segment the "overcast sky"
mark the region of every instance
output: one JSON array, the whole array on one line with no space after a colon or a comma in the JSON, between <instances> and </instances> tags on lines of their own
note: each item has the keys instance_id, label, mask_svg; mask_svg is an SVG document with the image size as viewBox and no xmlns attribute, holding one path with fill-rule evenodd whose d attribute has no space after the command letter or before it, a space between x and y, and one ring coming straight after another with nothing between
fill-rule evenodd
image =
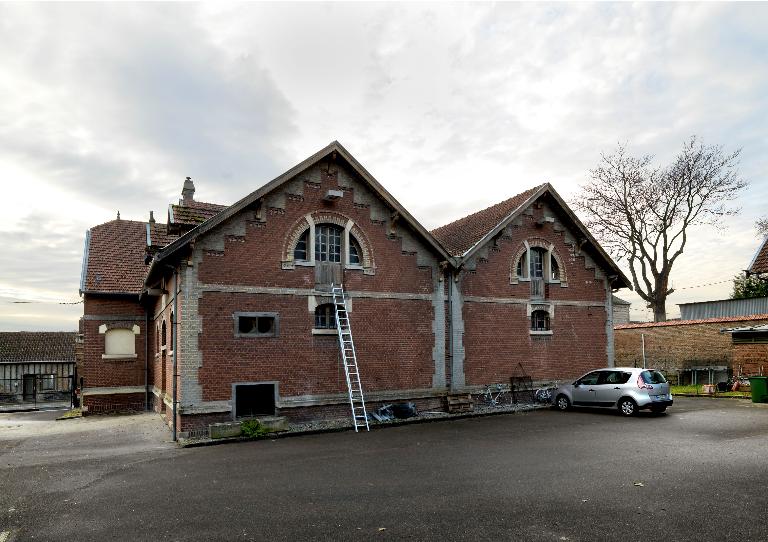
<instances>
[{"instance_id":1,"label":"overcast sky","mask_svg":"<svg viewBox=\"0 0 768 542\"><path fill-rule=\"evenodd\" d=\"M178 199L185 175L194 178L199 200L230 204L334 140L338 140L429 230L548 180L569 200L605 151L624 141L638 154L655 153L660 165L671 158L692 133L729 151L742 148L741 173L751 183L738 202L744 211L721 228L697 230L672 275L677 292L669 300L670 317L679 314L675 303L728 298L731 277L748 265L758 245L753 222L768 211L768 4L606 4L373 4L36 4L0 3L0 245L0 330L73 330L83 309L77 297L85 229L116 217L146 221L150 208L164 221L168 203ZM651 318L638 296L625 290L618 294L631 302L633 319Z\"/></svg>"}]
</instances>

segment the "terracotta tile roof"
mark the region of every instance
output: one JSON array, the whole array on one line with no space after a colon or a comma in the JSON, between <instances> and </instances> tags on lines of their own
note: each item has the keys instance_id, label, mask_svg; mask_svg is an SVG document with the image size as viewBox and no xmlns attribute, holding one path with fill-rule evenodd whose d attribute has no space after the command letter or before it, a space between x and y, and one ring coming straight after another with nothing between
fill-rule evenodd
<instances>
[{"instance_id":1,"label":"terracotta tile roof","mask_svg":"<svg viewBox=\"0 0 768 542\"><path fill-rule=\"evenodd\" d=\"M755 315L743 316L721 317L693 320L672 320L664 322L649 322L641 323L621 324L614 327L615 330L624 329L662 327L717 323L742 322L764 320L768 321L768 314L759 314Z\"/></svg>"},{"instance_id":2,"label":"terracotta tile roof","mask_svg":"<svg viewBox=\"0 0 768 542\"><path fill-rule=\"evenodd\" d=\"M148 267L144 262L146 253L147 239L146 223L127 220L114 220L92 228L89 233L84 281L82 289L86 292L134 292L138 295L142 290L144 280Z\"/></svg>"},{"instance_id":3,"label":"terracotta tile roof","mask_svg":"<svg viewBox=\"0 0 768 542\"><path fill-rule=\"evenodd\" d=\"M768 237L766 237L757 252L750 266L749 271L752 273L768 273Z\"/></svg>"},{"instance_id":4,"label":"terracotta tile roof","mask_svg":"<svg viewBox=\"0 0 768 542\"><path fill-rule=\"evenodd\" d=\"M33 362L37 361L64 362L75 362L75 332L0 332L0 363Z\"/></svg>"},{"instance_id":5,"label":"terracotta tile roof","mask_svg":"<svg viewBox=\"0 0 768 542\"><path fill-rule=\"evenodd\" d=\"M155 223L150 223L150 242L152 247L162 248L173 241L178 238L178 234L169 233L168 230L167 224Z\"/></svg>"},{"instance_id":6,"label":"terracotta tile roof","mask_svg":"<svg viewBox=\"0 0 768 542\"><path fill-rule=\"evenodd\" d=\"M499 203L460 219L435 229L430 232L453 256L460 256L464 254L538 190L543 185L539 185Z\"/></svg>"},{"instance_id":7,"label":"terracotta tile roof","mask_svg":"<svg viewBox=\"0 0 768 542\"><path fill-rule=\"evenodd\" d=\"M192 201L181 205L171 204L172 214L172 222L176 224L186 224L195 226L211 218L228 207L224 205L202 202Z\"/></svg>"}]
</instances>

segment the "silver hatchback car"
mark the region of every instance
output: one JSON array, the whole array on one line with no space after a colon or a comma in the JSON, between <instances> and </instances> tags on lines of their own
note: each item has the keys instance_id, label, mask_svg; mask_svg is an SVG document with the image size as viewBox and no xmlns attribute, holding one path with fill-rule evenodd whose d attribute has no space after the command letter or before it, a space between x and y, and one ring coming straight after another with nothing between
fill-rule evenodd
<instances>
[{"instance_id":1,"label":"silver hatchback car","mask_svg":"<svg viewBox=\"0 0 768 542\"><path fill-rule=\"evenodd\" d=\"M556 390L554 403L557 409L564 411L569 409L573 406L615 408L624 416L632 416L642 409L649 409L653 412L660 413L673 404L670 388L664 376L657 370L637 368L603 368L586 374L571 384L562 385Z\"/></svg>"}]
</instances>

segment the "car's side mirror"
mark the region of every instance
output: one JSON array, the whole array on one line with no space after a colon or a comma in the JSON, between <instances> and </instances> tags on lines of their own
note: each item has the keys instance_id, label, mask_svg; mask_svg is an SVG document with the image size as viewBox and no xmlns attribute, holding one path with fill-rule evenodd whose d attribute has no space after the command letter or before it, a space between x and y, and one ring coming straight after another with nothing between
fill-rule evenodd
<instances>
[{"instance_id":1,"label":"car's side mirror","mask_svg":"<svg viewBox=\"0 0 768 542\"><path fill-rule=\"evenodd\" d=\"M576 387L576 388L580 386L580 383L576 382L572 385L575 387Z\"/></svg>"}]
</instances>

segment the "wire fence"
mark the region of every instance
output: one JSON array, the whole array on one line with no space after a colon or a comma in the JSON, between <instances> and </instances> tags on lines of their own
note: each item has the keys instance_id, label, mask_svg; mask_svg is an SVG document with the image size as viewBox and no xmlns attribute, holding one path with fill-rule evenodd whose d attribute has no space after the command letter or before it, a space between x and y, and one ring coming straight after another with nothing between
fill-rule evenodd
<instances>
[{"instance_id":1,"label":"wire fence","mask_svg":"<svg viewBox=\"0 0 768 542\"><path fill-rule=\"evenodd\" d=\"M60 406L69 407L73 405L74 376L59 376L51 374L27 374L18 378L0 379L0 410L23 408L35 408Z\"/></svg>"}]
</instances>

